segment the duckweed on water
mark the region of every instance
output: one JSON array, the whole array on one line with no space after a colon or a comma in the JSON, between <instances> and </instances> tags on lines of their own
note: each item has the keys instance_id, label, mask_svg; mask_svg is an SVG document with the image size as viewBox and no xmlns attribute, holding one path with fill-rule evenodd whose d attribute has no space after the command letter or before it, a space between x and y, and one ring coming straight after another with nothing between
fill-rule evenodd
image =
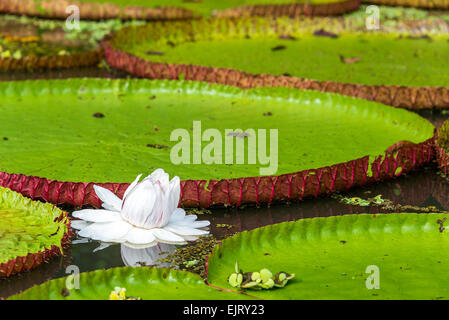
<instances>
[{"instance_id":1,"label":"duckweed on water","mask_svg":"<svg viewBox=\"0 0 449 320\"><path fill-rule=\"evenodd\" d=\"M442 213L447 212L438 209L437 207L433 206L419 207L421 206L406 205L396 204L392 201L388 199L383 199L382 195L378 195L372 198L365 199L358 197L344 197L340 195L333 195L332 197L338 200L343 203L352 205L365 207L366 206L372 206L379 207L383 210L394 212L406 212L429 213Z\"/></svg>"},{"instance_id":2,"label":"duckweed on water","mask_svg":"<svg viewBox=\"0 0 449 320\"><path fill-rule=\"evenodd\" d=\"M212 211L204 208L194 208L186 210L188 214L205 215L205 214L209 215L212 214Z\"/></svg>"},{"instance_id":3,"label":"duckweed on water","mask_svg":"<svg viewBox=\"0 0 449 320\"><path fill-rule=\"evenodd\" d=\"M171 268L189 271L199 274L201 277L205 278L205 266L207 257L212 251L215 245L216 245L220 242L212 235L208 235L201 237L193 244L177 248L174 252L168 255L163 259L159 259L160 262L169 263Z\"/></svg>"}]
</instances>

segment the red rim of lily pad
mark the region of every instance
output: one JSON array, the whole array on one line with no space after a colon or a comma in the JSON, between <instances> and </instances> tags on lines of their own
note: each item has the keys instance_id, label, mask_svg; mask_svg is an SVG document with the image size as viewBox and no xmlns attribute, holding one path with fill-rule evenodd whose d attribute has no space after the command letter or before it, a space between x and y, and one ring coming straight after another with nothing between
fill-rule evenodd
<instances>
[{"instance_id":1,"label":"red rim of lily pad","mask_svg":"<svg viewBox=\"0 0 449 320\"><path fill-rule=\"evenodd\" d=\"M435 145L436 157L439 167L444 174L447 175L448 175L449 171L449 156L444 149L439 145L437 141L436 140Z\"/></svg>"},{"instance_id":2,"label":"red rim of lily pad","mask_svg":"<svg viewBox=\"0 0 449 320\"><path fill-rule=\"evenodd\" d=\"M104 40L102 44L104 49L105 59L111 67L122 70L135 76L143 78L177 80L181 78L186 80L203 81L234 86L242 88L271 87L269 86L295 88L303 90L311 90L335 93L377 102L396 107L401 107L409 109L444 108L449 108L449 88L442 86L428 86L424 87L389 85L368 85L328 81L321 81L290 76L263 74L254 74L233 69L183 64L175 64L159 62L152 62L121 50L113 46L114 36ZM272 23L269 25L275 30L282 27Z\"/></svg>"},{"instance_id":3,"label":"red rim of lily pad","mask_svg":"<svg viewBox=\"0 0 449 320\"><path fill-rule=\"evenodd\" d=\"M33 0L2 0L0 4L0 12L12 14L20 14L48 18L67 18L66 8L70 5L77 5L82 13L84 19L95 20L119 18L125 20L133 19L152 20L169 20L199 18L199 16L190 10L178 7L168 7L152 8L137 6L129 6L123 7L110 3L101 3L92 1L91 3L73 1L71 2L63 0L43 0L40 2ZM241 16L289 16L293 17L302 16L321 16L338 15L357 10L360 5L360 0L345 0L340 2L320 4L296 3L281 5L254 5L244 6L228 9L217 13L218 16L240 17Z\"/></svg>"},{"instance_id":4,"label":"red rim of lily pad","mask_svg":"<svg viewBox=\"0 0 449 320\"><path fill-rule=\"evenodd\" d=\"M47 69L58 69L80 67L91 66L99 63L103 57L103 51L99 48L94 50L90 50L85 52L66 55L45 56L39 57L26 57L18 59L12 58L0 58L0 71L28 70Z\"/></svg>"},{"instance_id":5,"label":"red rim of lily pad","mask_svg":"<svg viewBox=\"0 0 449 320\"><path fill-rule=\"evenodd\" d=\"M244 203L269 204L273 202L290 201L327 194L398 176L431 161L434 155L433 147L434 137L418 144L400 146L396 144L390 147L384 156L379 156L370 164L370 157L367 156L350 161L316 169L310 169L284 175L252 177L216 180L189 180L181 181L181 194L180 205L186 207L207 207L219 205L239 206ZM130 183L84 183L64 182L33 176L0 172L0 185L11 189L34 199L41 199L56 204L68 204L76 206L90 205L96 207L101 207L101 202L94 192L93 185L101 185L121 197Z\"/></svg>"},{"instance_id":6,"label":"red rim of lily pad","mask_svg":"<svg viewBox=\"0 0 449 320\"><path fill-rule=\"evenodd\" d=\"M0 12L11 14L16 14L46 18L58 18L65 19L69 16L66 12L66 8L71 5L75 5L79 7L83 19L92 20L112 19L117 18L125 20L135 19L150 20L158 20L181 19L195 18L194 13L184 8L170 7L153 8L134 6L121 7L115 4L94 2L88 3L84 2L60 0L43 0L39 2L32 0L2 0L0 4Z\"/></svg>"},{"instance_id":7,"label":"red rim of lily pad","mask_svg":"<svg viewBox=\"0 0 449 320\"><path fill-rule=\"evenodd\" d=\"M398 6L411 7L431 9L449 9L449 2L445 0L431 0L433 1L427 0L364 0L363 2L371 4L376 4L392 6Z\"/></svg>"},{"instance_id":8,"label":"red rim of lily pad","mask_svg":"<svg viewBox=\"0 0 449 320\"><path fill-rule=\"evenodd\" d=\"M308 16L312 17L317 16L330 16L339 15L357 10L360 6L360 0L347 0L338 2L320 4L300 3L296 3L281 5L254 5L242 6L221 11L218 11L217 16L222 17L238 17L249 16L272 17L290 16L291 17Z\"/></svg>"}]
</instances>

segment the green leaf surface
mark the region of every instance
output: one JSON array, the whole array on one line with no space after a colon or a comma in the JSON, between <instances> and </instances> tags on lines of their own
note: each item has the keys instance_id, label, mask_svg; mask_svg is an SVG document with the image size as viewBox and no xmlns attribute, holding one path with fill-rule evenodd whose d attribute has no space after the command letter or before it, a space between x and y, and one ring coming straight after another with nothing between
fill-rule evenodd
<instances>
[{"instance_id":1,"label":"green leaf surface","mask_svg":"<svg viewBox=\"0 0 449 320\"><path fill-rule=\"evenodd\" d=\"M162 269L142 267L124 267L105 270L97 270L93 272L85 273L80 273L79 284L79 289L67 289L66 283L73 284L73 280L66 277L52 280L39 286L36 286L17 295L10 297L11 300L107 300L111 292L116 287L126 288L126 293L128 297L130 296L144 300L222 300L248 299L248 296L232 292L225 291L205 285L204 280L199 276L192 273L167 269Z\"/></svg>"},{"instance_id":2,"label":"green leaf surface","mask_svg":"<svg viewBox=\"0 0 449 320\"><path fill-rule=\"evenodd\" d=\"M263 268L267 268L274 273L281 271L295 273L296 277L283 288L279 289L246 292L263 299L449 299L449 231L440 229L439 221L449 216L445 214L429 214L401 213L399 214L363 214L307 219L273 225L238 234L232 238L224 240L221 247L217 247L209 258L208 279L210 284L232 289L227 282L228 276L233 273L236 260L244 272L258 271ZM374 275L373 271L366 272L369 266L377 266L379 271L379 281L380 289L368 289L365 280Z\"/></svg>"},{"instance_id":3,"label":"green leaf surface","mask_svg":"<svg viewBox=\"0 0 449 320\"><path fill-rule=\"evenodd\" d=\"M240 6L257 5L270 5L283 4L304 3L308 2L312 4L320 4L341 2L344 0L202 0L196 1L174 0L78 0L81 2L88 2L116 4L122 6L127 6L131 5L136 6L140 6L153 8L167 6L184 8L207 16L211 14L213 10L223 10Z\"/></svg>"},{"instance_id":4,"label":"green leaf surface","mask_svg":"<svg viewBox=\"0 0 449 320\"><path fill-rule=\"evenodd\" d=\"M26 256L30 253L37 253L49 249L53 246L61 247L61 242L65 232L67 233L66 218L58 222L53 221L59 217L63 212L50 204L30 200L17 193L5 188L0 187L0 263L4 263L16 258Z\"/></svg>"},{"instance_id":5,"label":"green leaf surface","mask_svg":"<svg viewBox=\"0 0 449 320\"><path fill-rule=\"evenodd\" d=\"M134 28L127 28L118 33L113 41L114 47L152 62L160 62L172 64L182 64L234 69L255 74L287 75L321 81L330 81L368 85L396 85L422 87L427 86L449 86L449 66L445 63L449 58L447 34L433 35L422 37L418 35L403 35L374 32L370 34L349 32L352 28L339 26L335 20L314 25L301 21L294 21L280 18L274 24L265 19L245 19L229 21L221 20L208 20L185 22L155 26L151 24ZM335 33L335 37L313 35L320 29ZM358 24L348 19L349 26ZM155 51L160 52L157 56L151 53Z\"/></svg>"},{"instance_id":6,"label":"green leaf surface","mask_svg":"<svg viewBox=\"0 0 449 320\"><path fill-rule=\"evenodd\" d=\"M161 167L171 175L177 175L182 179L215 179L260 176L260 169L268 166L257 159L256 164L248 164L248 138L232 137L234 152L233 165L225 164L226 130L267 129L267 154L270 154L270 129L278 129L278 166L276 175L323 167L367 156L383 155L385 150L396 142L403 140L420 143L432 138L434 128L430 122L411 112L371 102L333 94L282 88L261 88L246 90L198 82L134 80L75 79L56 81L33 81L0 83L0 115L2 122L0 129L0 171L38 176L62 181L83 182L130 182L140 173L147 173ZM219 130L222 140L222 164L193 164L193 121L201 121L202 133L211 128ZM170 141L170 134L176 129L186 130L191 141L190 165L174 165L170 158L171 150L180 140ZM245 140L245 164L236 164L236 140ZM200 149L204 151L210 142L205 140Z\"/></svg>"}]
</instances>

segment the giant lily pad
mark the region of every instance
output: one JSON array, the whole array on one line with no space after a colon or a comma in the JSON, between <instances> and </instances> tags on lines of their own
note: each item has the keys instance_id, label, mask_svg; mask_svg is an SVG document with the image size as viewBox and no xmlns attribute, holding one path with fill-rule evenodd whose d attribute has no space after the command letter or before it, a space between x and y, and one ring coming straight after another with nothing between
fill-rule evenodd
<instances>
[{"instance_id":1,"label":"giant lily pad","mask_svg":"<svg viewBox=\"0 0 449 320\"><path fill-rule=\"evenodd\" d=\"M167 269L133 267L125 267L121 268L114 268L107 270L99 270L92 272L80 274L79 283L79 288L67 289L66 284L67 278L56 279L39 286L36 286L20 294L10 297L11 300L107 300L111 292L116 287L126 288L126 293L128 297L140 298L144 300L221 300L249 299L249 297L245 295L222 290L212 287L206 285L201 277L192 273Z\"/></svg>"},{"instance_id":2,"label":"giant lily pad","mask_svg":"<svg viewBox=\"0 0 449 320\"><path fill-rule=\"evenodd\" d=\"M69 2L58 0L2 0L0 7L0 12L55 18L67 18L66 8L70 5L77 5L80 9L83 19L106 19L110 18L133 19L146 19L150 20L161 19L181 19L208 16L214 14L232 16L252 15L273 16L287 15L291 16L306 15L310 16L325 15L335 15L353 11L359 8L360 0L196 0L192 1L178 0L81 0Z\"/></svg>"},{"instance_id":3,"label":"giant lily pad","mask_svg":"<svg viewBox=\"0 0 449 320\"><path fill-rule=\"evenodd\" d=\"M351 27L336 22L327 26L315 25L311 22L283 19L271 20L254 18L237 20L216 19L148 25L121 29L109 42L104 43L106 59L110 65L141 77L176 79L181 76L188 80L199 80L233 85L246 88L264 86L283 86L341 93L384 103L389 105L410 108L449 107L449 68L445 62L449 57L446 49L448 37L444 34L428 36L422 33L414 34L375 33L371 34L350 32Z\"/></svg>"},{"instance_id":4,"label":"giant lily pad","mask_svg":"<svg viewBox=\"0 0 449 320\"><path fill-rule=\"evenodd\" d=\"M0 187L0 278L9 276L16 273L31 270L55 255L61 254L62 246L68 241L69 235L69 221L66 213L51 205L33 201L24 197L17 193L5 188Z\"/></svg>"},{"instance_id":5,"label":"giant lily pad","mask_svg":"<svg viewBox=\"0 0 449 320\"><path fill-rule=\"evenodd\" d=\"M319 195L398 175L431 160L432 154L431 144L434 128L428 121L413 113L371 102L333 94L282 88L258 88L246 90L203 82L132 80L76 79L72 80L0 83L0 91L2 95L0 141L0 183L31 197L38 197L54 203L89 204L99 206L100 202L93 191L93 182L102 183L120 196L138 173L147 173L161 167L172 176L177 174L182 180L181 204L188 206L209 206L215 204L267 203ZM217 129L221 137L215 138L222 143L212 164L208 164L203 156L196 165L193 155L210 155L210 142L202 141L202 148L193 137L213 128ZM253 145L259 129L266 129L266 137L258 136L267 146L266 156L271 156L270 166L257 154L255 164L248 164L248 146ZM175 164L171 159L172 147L179 146L180 136L170 137L177 129L183 131L190 150L185 152L190 163ZM243 140L245 154L243 164L237 164L235 145ZM268 144L274 136L270 130L278 130L278 144ZM231 161L226 160L226 145L231 146L233 151ZM255 131L239 135L237 129ZM17 117L18 112L25 116Z\"/></svg>"},{"instance_id":6,"label":"giant lily pad","mask_svg":"<svg viewBox=\"0 0 449 320\"><path fill-rule=\"evenodd\" d=\"M447 214L426 214L404 213L405 214L349 215L334 217L306 219L295 222L287 222L241 233L223 241L221 246L215 248L213 254L209 257L208 272L208 283L233 290L227 283L228 276L233 272L236 260L243 271L256 271L266 267L274 273L281 271L295 273L296 277L283 288L250 292L255 296L266 299L447 299L449 295L449 274L446 269L449 264L449 232L440 225L447 225ZM378 270L379 282L374 281ZM380 289L372 288L378 284Z\"/></svg>"},{"instance_id":7,"label":"giant lily pad","mask_svg":"<svg viewBox=\"0 0 449 320\"><path fill-rule=\"evenodd\" d=\"M38 37L6 38L0 38L0 71L26 70L41 69L54 69L80 67L94 65L100 62L102 56L102 52L100 48L96 48L79 46L63 46L42 41Z\"/></svg>"},{"instance_id":8,"label":"giant lily pad","mask_svg":"<svg viewBox=\"0 0 449 320\"><path fill-rule=\"evenodd\" d=\"M365 0L363 1L372 4L378 4L394 6L415 7L419 8L434 9L449 9L449 1L445 0Z\"/></svg>"}]
</instances>

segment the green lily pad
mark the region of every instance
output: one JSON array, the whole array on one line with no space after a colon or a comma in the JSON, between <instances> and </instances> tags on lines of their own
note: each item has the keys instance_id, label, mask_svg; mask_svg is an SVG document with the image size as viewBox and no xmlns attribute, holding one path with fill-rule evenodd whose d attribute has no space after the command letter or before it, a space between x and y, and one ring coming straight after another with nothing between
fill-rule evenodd
<instances>
[{"instance_id":1,"label":"green lily pad","mask_svg":"<svg viewBox=\"0 0 449 320\"><path fill-rule=\"evenodd\" d=\"M79 0L81 3L86 2L90 2L115 4L121 6L140 6L154 8L164 6L179 7L187 9L193 12L207 16L211 15L214 10L224 10L241 6L266 5L278 5L300 3L309 3L312 5L320 5L324 4L344 2L344 0L195 0L191 1L179 0Z\"/></svg>"},{"instance_id":2,"label":"green lily pad","mask_svg":"<svg viewBox=\"0 0 449 320\"><path fill-rule=\"evenodd\" d=\"M0 187L0 277L6 276L33 268L53 255L61 253L61 247L67 239L68 225L68 219L65 213L50 204L38 202L25 198L21 195L8 189Z\"/></svg>"},{"instance_id":3,"label":"green lily pad","mask_svg":"<svg viewBox=\"0 0 449 320\"><path fill-rule=\"evenodd\" d=\"M74 288L72 289L66 287L67 277L53 280L39 286L36 286L22 293L8 298L12 300L107 300L111 292L116 287L126 288L126 295L145 300L225 300L248 299L248 296L211 287L206 285L201 277L192 273L167 269L131 267L124 267L122 268L114 268L106 270L99 270L87 273L81 273L79 279L79 289ZM69 279L70 284L74 284L74 282Z\"/></svg>"},{"instance_id":4,"label":"green lily pad","mask_svg":"<svg viewBox=\"0 0 449 320\"><path fill-rule=\"evenodd\" d=\"M51 180L79 182L130 182L137 174L150 172L161 167L172 176L177 175L183 180L194 179L215 180L263 175L259 169L269 167L256 159L256 165L248 164L247 156L244 164L236 164L235 153L233 164L225 164L225 146L228 140L235 141L252 138L226 135L225 128L234 133L236 129L267 129L266 143L268 148L271 129L278 130L278 168L274 175L279 175L329 166L367 156L373 161L378 156L384 155L386 149L397 142L407 140L411 144L425 142L433 136L434 127L426 120L413 113L375 103L332 94L281 88L261 88L246 90L198 82L133 80L75 79L56 81L33 81L0 83L2 98L0 113L3 123L0 129L0 171L31 176L39 176ZM206 164L203 157L200 164L193 164L193 149L190 154L190 164L176 165L171 160L172 148L179 144L180 138L169 140L174 130L181 129L188 134L192 145L194 121L201 121L201 131L216 127L221 135L223 153L219 159L221 163ZM202 142L203 155L206 147L209 143ZM27 115L18 119L17 113ZM195 125L195 132L199 132L199 127Z\"/></svg>"},{"instance_id":5,"label":"green lily pad","mask_svg":"<svg viewBox=\"0 0 449 320\"><path fill-rule=\"evenodd\" d=\"M364 2L372 4L379 4L392 6L415 7L419 8L434 9L449 9L449 1L445 0L366 0L362 1Z\"/></svg>"},{"instance_id":6,"label":"green lily pad","mask_svg":"<svg viewBox=\"0 0 449 320\"><path fill-rule=\"evenodd\" d=\"M366 85L390 85L419 87L434 86L449 87L449 66L445 63L449 58L447 47L448 35L422 36L390 34L363 34L333 30L332 26L312 26L304 22L279 19L275 23L262 19L249 20L208 20L183 22L161 25L147 25L122 29L111 42L113 47L151 62L172 65L193 65L236 70L253 74L287 75L293 77L335 82Z\"/></svg>"},{"instance_id":7,"label":"green lily pad","mask_svg":"<svg viewBox=\"0 0 449 320\"><path fill-rule=\"evenodd\" d=\"M440 226L448 226L447 214L429 214L402 213L398 214L366 214L307 219L273 225L242 233L223 241L221 246L215 248L213 254L209 257L208 272L208 282L213 285L232 289L226 280L233 271L236 260L244 272L267 268L274 273L283 271L297 275L283 288L248 292L257 297L266 299L449 299L449 274L446 269L449 264L449 231ZM374 278L379 274L378 283Z\"/></svg>"},{"instance_id":8,"label":"green lily pad","mask_svg":"<svg viewBox=\"0 0 449 320\"><path fill-rule=\"evenodd\" d=\"M102 53L100 49L89 46L64 46L39 40L37 37L30 37L19 39L0 39L0 71L24 70L43 69L53 69L70 68L97 64L101 61Z\"/></svg>"},{"instance_id":9,"label":"green lily pad","mask_svg":"<svg viewBox=\"0 0 449 320\"><path fill-rule=\"evenodd\" d=\"M263 15L297 15L301 13L307 15L334 15L356 10L361 2L357 0L128 0L78 0L77 4L84 17L88 19L121 18L129 19L133 18L148 19L175 19L208 16L224 13L239 16L249 14L261 14L261 10L254 10L264 6ZM15 14L25 12L29 15L64 18L68 17L65 11L67 4L62 3L58 0L21 0L21 6L16 5L18 0L3 0L0 6L0 11ZM234 8L238 11L233 12Z\"/></svg>"}]
</instances>

